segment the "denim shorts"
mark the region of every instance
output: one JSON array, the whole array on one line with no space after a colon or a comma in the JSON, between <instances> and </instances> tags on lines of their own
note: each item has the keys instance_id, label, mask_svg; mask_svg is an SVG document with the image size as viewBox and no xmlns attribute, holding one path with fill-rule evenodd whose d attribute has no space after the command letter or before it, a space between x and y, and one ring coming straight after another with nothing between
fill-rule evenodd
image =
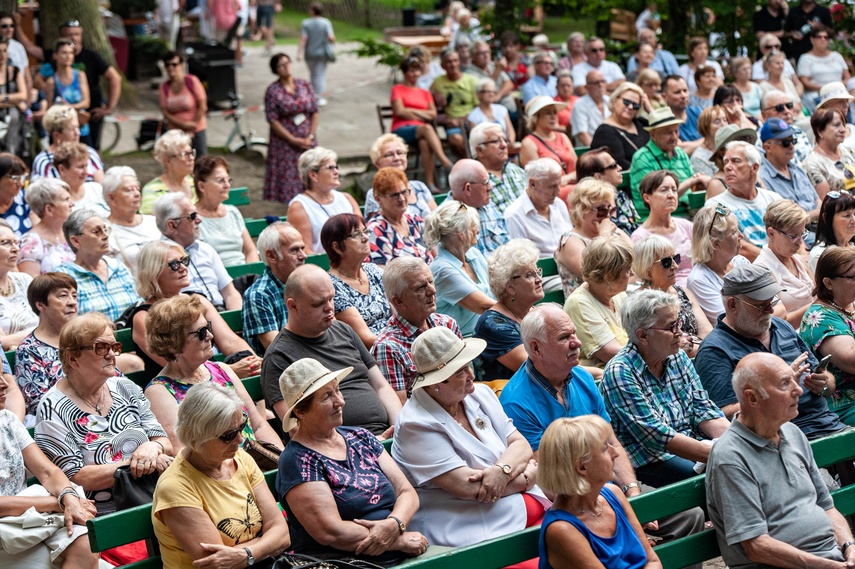
<instances>
[{"instance_id":1,"label":"denim shorts","mask_svg":"<svg viewBox=\"0 0 855 569\"><path fill-rule=\"evenodd\" d=\"M274 6L257 6L256 24L258 27L271 28L273 27Z\"/></svg>"},{"instance_id":2,"label":"denim shorts","mask_svg":"<svg viewBox=\"0 0 855 569\"><path fill-rule=\"evenodd\" d=\"M417 131L419 127L415 125L410 125L406 126L400 127L393 131L393 133L399 136L408 144L415 144L417 141Z\"/></svg>"}]
</instances>

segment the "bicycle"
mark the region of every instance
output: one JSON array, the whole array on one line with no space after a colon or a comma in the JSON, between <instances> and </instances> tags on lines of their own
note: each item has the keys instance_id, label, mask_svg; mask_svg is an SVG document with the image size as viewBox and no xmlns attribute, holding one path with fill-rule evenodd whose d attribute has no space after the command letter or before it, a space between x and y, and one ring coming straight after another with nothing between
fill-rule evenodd
<instances>
[{"instance_id":1,"label":"bicycle","mask_svg":"<svg viewBox=\"0 0 855 569\"><path fill-rule=\"evenodd\" d=\"M234 121L234 125L228 136L224 145L230 153L234 153L242 149L252 150L254 146L268 148L268 139L259 136L255 136L256 131L249 127L248 116L245 122L248 130L244 131L241 119L249 112L259 110L261 106L247 107L241 107L242 96L233 94L230 99L231 103L231 109L223 112L224 116L224 120L230 120Z\"/></svg>"}]
</instances>

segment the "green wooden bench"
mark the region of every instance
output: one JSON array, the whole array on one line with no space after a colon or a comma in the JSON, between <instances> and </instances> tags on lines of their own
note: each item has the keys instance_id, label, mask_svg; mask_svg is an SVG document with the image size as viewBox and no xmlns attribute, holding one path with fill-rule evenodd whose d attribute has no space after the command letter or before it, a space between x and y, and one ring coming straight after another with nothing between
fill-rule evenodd
<instances>
[{"instance_id":1,"label":"green wooden bench","mask_svg":"<svg viewBox=\"0 0 855 569\"><path fill-rule=\"evenodd\" d=\"M259 275L264 272L265 266L262 262L253 263L229 267L228 266L227 271L232 278L236 278L243 275ZM329 257L325 253L308 256L305 261L308 264L313 264L318 266L327 271L330 269Z\"/></svg>"},{"instance_id":2,"label":"green wooden bench","mask_svg":"<svg viewBox=\"0 0 855 569\"><path fill-rule=\"evenodd\" d=\"M554 258L544 258L537 261L537 266L542 269L544 278L552 276L556 276L559 274L557 264ZM537 303L553 302L563 306L565 300L563 291L559 290L559 291L546 292L543 299Z\"/></svg>"},{"instance_id":3,"label":"green wooden bench","mask_svg":"<svg viewBox=\"0 0 855 569\"><path fill-rule=\"evenodd\" d=\"M260 219L248 218L244 219L249 235L253 238L257 238L264 229L269 225L266 218ZM279 220L283 222L287 221L287 216L280 216Z\"/></svg>"},{"instance_id":4,"label":"green wooden bench","mask_svg":"<svg viewBox=\"0 0 855 569\"><path fill-rule=\"evenodd\" d=\"M574 147L574 151L577 157L579 157L586 152L587 152L591 149L590 146L585 146L583 147Z\"/></svg>"},{"instance_id":5,"label":"green wooden bench","mask_svg":"<svg viewBox=\"0 0 855 569\"><path fill-rule=\"evenodd\" d=\"M229 205L240 206L245 206L250 204L250 199L248 189L247 187L240 187L236 188L230 188L229 197L224 203Z\"/></svg>"}]
</instances>

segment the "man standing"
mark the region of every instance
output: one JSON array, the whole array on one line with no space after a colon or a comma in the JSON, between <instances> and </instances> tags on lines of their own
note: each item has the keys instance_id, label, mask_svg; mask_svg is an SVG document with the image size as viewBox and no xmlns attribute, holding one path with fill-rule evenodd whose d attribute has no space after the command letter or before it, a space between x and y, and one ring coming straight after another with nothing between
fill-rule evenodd
<instances>
[{"instance_id":1,"label":"man standing","mask_svg":"<svg viewBox=\"0 0 855 569\"><path fill-rule=\"evenodd\" d=\"M524 169L508 160L508 141L505 137L501 126L494 123L485 122L478 125L470 132L469 141L471 155L475 157L487 170L493 189L491 193L491 200L493 204L500 213L505 211L507 207L523 193L528 184Z\"/></svg>"},{"instance_id":2,"label":"man standing","mask_svg":"<svg viewBox=\"0 0 855 569\"><path fill-rule=\"evenodd\" d=\"M480 162L469 159L461 159L454 164L448 178L450 189L449 198L460 202L478 211L480 222L478 241L476 246L483 254L485 258L497 248L509 240L505 218L492 202L490 195L493 189L490 178L485 168Z\"/></svg>"},{"instance_id":3,"label":"man standing","mask_svg":"<svg viewBox=\"0 0 855 569\"><path fill-rule=\"evenodd\" d=\"M834 29L830 9L817 4L815 0L801 0L799 4L790 10L787 16L784 28L784 37L789 39L788 43L783 46L788 59L798 61L799 57L812 49L810 37L810 31L820 25L826 26L829 30Z\"/></svg>"},{"instance_id":4,"label":"man standing","mask_svg":"<svg viewBox=\"0 0 855 569\"><path fill-rule=\"evenodd\" d=\"M816 192L805 171L793 161L795 153L795 142L793 129L783 119L773 118L766 121L760 132L760 136L765 154L759 170L759 176L766 188L776 193L782 197L793 201L816 218L820 203Z\"/></svg>"},{"instance_id":5,"label":"man standing","mask_svg":"<svg viewBox=\"0 0 855 569\"><path fill-rule=\"evenodd\" d=\"M774 118L783 120L790 126L793 132L794 147L794 162L803 168L803 162L813 149L813 145L807 133L794 123L795 119L794 103L790 96L778 90L774 90L767 93L761 100L761 116L764 122Z\"/></svg>"},{"instance_id":6,"label":"man standing","mask_svg":"<svg viewBox=\"0 0 855 569\"><path fill-rule=\"evenodd\" d=\"M447 73L436 78L431 85L430 90L435 99L437 108L441 111L437 118L438 123L445 128L449 145L458 156L463 157L466 153L462 129L466 117L478 103L476 92L477 79L473 76L461 72L459 55L453 49L444 49L441 55L441 66Z\"/></svg>"},{"instance_id":7,"label":"man standing","mask_svg":"<svg viewBox=\"0 0 855 569\"><path fill-rule=\"evenodd\" d=\"M557 78L552 74L554 67L552 55L548 52L544 51L539 51L534 58L533 65L535 73L522 87L521 92L524 105L537 96L547 96L553 99L557 94Z\"/></svg>"},{"instance_id":8,"label":"man standing","mask_svg":"<svg viewBox=\"0 0 855 569\"><path fill-rule=\"evenodd\" d=\"M583 76L583 82L587 87L585 95L581 97L575 102L570 124L573 143L584 146L590 146L593 136L597 129L611 113L609 109L609 97L605 94L607 82L600 71L591 71Z\"/></svg>"},{"instance_id":9,"label":"man standing","mask_svg":"<svg viewBox=\"0 0 855 569\"><path fill-rule=\"evenodd\" d=\"M772 36L778 40L779 44L778 49L780 49L780 42L784 39L785 34L784 30L789 10L786 0L768 0L764 6L763 6L753 14L753 30L758 41L762 40L767 34Z\"/></svg>"},{"instance_id":10,"label":"man standing","mask_svg":"<svg viewBox=\"0 0 855 569\"><path fill-rule=\"evenodd\" d=\"M690 156L704 142L698 130L697 124L701 109L689 105L689 90L685 79L677 75L669 75L663 81L663 95L664 99L676 118L683 121L679 128L680 140L679 146Z\"/></svg>"},{"instance_id":11,"label":"man standing","mask_svg":"<svg viewBox=\"0 0 855 569\"><path fill-rule=\"evenodd\" d=\"M855 566L855 542L847 521L836 508L816 464L808 440L791 421L799 414L797 405L802 389L791 367L777 355L766 353L754 353L746 356L736 367L732 382L741 409L731 426L717 442L711 453L706 481L707 503L723 559L729 567L800 567L844 569Z\"/></svg>"},{"instance_id":12,"label":"man standing","mask_svg":"<svg viewBox=\"0 0 855 569\"><path fill-rule=\"evenodd\" d=\"M606 83L606 92L611 93L626 79L623 72L618 65L606 59L606 50L604 41L597 37L591 37L588 41L586 49L586 61L574 66L572 70L574 83L577 95L582 96L587 93L587 79L590 72L595 71L599 72Z\"/></svg>"}]
</instances>

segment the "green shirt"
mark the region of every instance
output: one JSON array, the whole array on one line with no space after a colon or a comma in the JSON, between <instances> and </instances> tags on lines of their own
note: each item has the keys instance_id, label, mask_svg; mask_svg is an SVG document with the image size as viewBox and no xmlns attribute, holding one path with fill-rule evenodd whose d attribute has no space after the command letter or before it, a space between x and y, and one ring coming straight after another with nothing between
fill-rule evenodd
<instances>
[{"instance_id":1,"label":"green shirt","mask_svg":"<svg viewBox=\"0 0 855 569\"><path fill-rule=\"evenodd\" d=\"M641 198L639 186L644 176L651 172L659 170L669 170L675 173L681 183L693 175L690 159L686 152L679 147L675 148L673 157L669 157L665 152L655 145L652 139L644 146L634 153L630 169L630 181L633 201L641 219L646 220L649 215L649 209ZM673 214L679 217L688 217L688 192L685 192L679 199L677 208Z\"/></svg>"},{"instance_id":2,"label":"green shirt","mask_svg":"<svg viewBox=\"0 0 855 569\"><path fill-rule=\"evenodd\" d=\"M430 88L431 92L436 92L444 94L447 99L447 105L444 110L445 114L451 118L465 118L478 104L478 100L476 94L476 86L477 80L474 76L463 73L457 81L450 81L446 75L442 75L436 78Z\"/></svg>"}]
</instances>

